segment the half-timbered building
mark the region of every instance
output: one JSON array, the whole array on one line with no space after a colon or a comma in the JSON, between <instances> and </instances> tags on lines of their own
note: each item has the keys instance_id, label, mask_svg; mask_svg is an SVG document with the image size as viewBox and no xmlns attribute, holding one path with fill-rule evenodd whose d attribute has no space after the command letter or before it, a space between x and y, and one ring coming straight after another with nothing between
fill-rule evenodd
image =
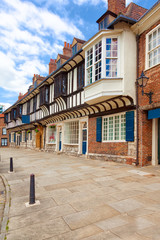
<instances>
[{"instance_id":1,"label":"half-timbered building","mask_svg":"<svg viewBox=\"0 0 160 240\"><path fill-rule=\"evenodd\" d=\"M17 146L43 149L47 151L64 152L70 154L84 154L88 157L93 158L100 158L130 163L137 163L137 151L136 146L137 142L136 125L137 121L136 106L136 91L135 84L137 76L137 41L136 34L132 27L137 23L142 16L147 10L133 3L126 6L125 0L108 0L108 10L97 20L98 26L98 32L90 39L86 42L74 37L72 44L64 42L63 54L58 54L57 59L51 59L49 65L49 75L43 79L39 77L39 81L36 85L37 77L35 74L34 82L25 95L21 97L15 104L5 111L5 116L7 127L10 132L10 146Z\"/></svg>"}]
</instances>

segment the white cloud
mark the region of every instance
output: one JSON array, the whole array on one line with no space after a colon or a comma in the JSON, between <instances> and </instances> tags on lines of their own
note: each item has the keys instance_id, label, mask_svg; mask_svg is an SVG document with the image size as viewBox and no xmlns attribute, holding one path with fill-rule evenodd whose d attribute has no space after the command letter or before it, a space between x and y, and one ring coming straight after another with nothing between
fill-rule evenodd
<instances>
[{"instance_id":1,"label":"white cloud","mask_svg":"<svg viewBox=\"0 0 160 240\"><path fill-rule=\"evenodd\" d=\"M0 5L0 19L4 19L0 23L0 70L1 74L0 79L0 86L6 90L17 92L26 92L34 74L40 74L44 76L48 75L48 66L43 58L47 58L49 64L49 58L57 57L57 53L61 51L64 40L71 36L75 36L81 38L85 37L71 20L64 16L62 18L58 15L49 11L45 8L38 7L32 3L27 1L23 2L19 0L1 0ZM68 4L68 2L63 0L54 0L60 4ZM49 4L50 1L42 1L38 2Z\"/></svg>"},{"instance_id":2,"label":"white cloud","mask_svg":"<svg viewBox=\"0 0 160 240\"><path fill-rule=\"evenodd\" d=\"M103 2L104 3L107 5L107 0L73 0L74 4L81 5L86 4L97 5Z\"/></svg>"},{"instance_id":3,"label":"white cloud","mask_svg":"<svg viewBox=\"0 0 160 240\"><path fill-rule=\"evenodd\" d=\"M12 105L9 103L0 102L0 105L4 106L3 107L3 111L7 109Z\"/></svg>"}]
</instances>

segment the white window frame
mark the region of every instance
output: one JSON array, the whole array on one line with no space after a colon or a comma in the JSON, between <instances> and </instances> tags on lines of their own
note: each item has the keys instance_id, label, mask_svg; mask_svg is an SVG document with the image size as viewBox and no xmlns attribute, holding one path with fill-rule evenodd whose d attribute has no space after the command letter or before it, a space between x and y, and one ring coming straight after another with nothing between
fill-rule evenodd
<instances>
[{"instance_id":1,"label":"white window frame","mask_svg":"<svg viewBox=\"0 0 160 240\"><path fill-rule=\"evenodd\" d=\"M157 59L157 64L150 66L149 65L149 53L154 52L154 50L158 49L160 46L160 44L153 48L149 51L149 36L155 32L156 30L158 33L158 29L160 29L160 24L157 26L149 32L146 34L146 52L145 57L146 55L145 64L145 70L149 69L156 66L160 64L160 60L159 63ZM158 59L158 55L157 53L157 57ZM158 40L158 37L157 38ZM153 39L152 40L153 42Z\"/></svg>"},{"instance_id":2,"label":"white window frame","mask_svg":"<svg viewBox=\"0 0 160 240\"><path fill-rule=\"evenodd\" d=\"M111 54L111 56L107 56L107 49L105 48L105 52L106 50L105 55L105 77L108 78L117 78L118 76L118 65L119 53L118 48L119 50L119 44L118 37L117 37L111 36L113 37L106 37L105 42L105 47L107 46L107 42L106 44L107 39L111 39L111 48L112 46L112 39L117 39L117 56L116 57L112 56L112 52L110 48ZM116 63L117 69L117 76L109 76L111 77L106 76L106 70L107 72L106 68L106 64L107 66L106 61L108 59L113 60L113 59L117 60L117 65ZM112 69L112 64L111 67ZM111 72L112 74L112 71Z\"/></svg>"},{"instance_id":3,"label":"white window frame","mask_svg":"<svg viewBox=\"0 0 160 240\"><path fill-rule=\"evenodd\" d=\"M94 49L92 46L91 48L87 50L86 54L86 73L87 85L91 84L92 82L93 84L93 65L94 59L94 55L93 51L94 53ZM88 63L91 61L90 58L89 59L89 62L87 58L89 57L90 57L90 56L91 54L87 55L89 54L87 53L91 51L92 48L92 60L92 64ZM91 82L89 77L88 79L88 71L91 70L92 70L92 80Z\"/></svg>"},{"instance_id":4,"label":"white window frame","mask_svg":"<svg viewBox=\"0 0 160 240\"><path fill-rule=\"evenodd\" d=\"M123 112L123 113L114 114L110 115L103 116L102 119L102 142L105 142L103 143L108 142L126 142L126 140L120 140L122 139L117 140L113 139L114 140L104 140L104 119L105 119L107 118L109 122L109 118L112 117L113 117L113 136L115 139L115 117L118 116L119 116L121 120L121 116L124 115L125 115L126 118L126 113ZM119 135L121 138L121 122L120 120L119 131ZM107 129L108 129L107 133L108 132L107 136L109 136L109 123Z\"/></svg>"},{"instance_id":5,"label":"white window frame","mask_svg":"<svg viewBox=\"0 0 160 240\"><path fill-rule=\"evenodd\" d=\"M80 132L79 124L79 120L74 120L76 121L70 120L72 121L68 121L64 122L64 145L77 145L75 146L79 145L79 133L80 135L79 130ZM77 122L78 130L77 143L70 143L66 141L66 135L67 137L66 128L66 124L72 124L73 122Z\"/></svg>"},{"instance_id":6,"label":"white window frame","mask_svg":"<svg viewBox=\"0 0 160 240\"><path fill-rule=\"evenodd\" d=\"M86 75L85 82L85 86L87 86L95 82L100 80L101 79L115 79L120 78L121 71L120 70L120 47L121 40L119 34L113 35L113 34L111 35L106 35L100 38L91 46L86 49L85 54L85 60L86 58L85 65L85 77ZM116 38L118 43L117 44L117 55L116 60L117 58L117 76L115 77L106 77L106 39L108 38L112 38L110 39ZM95 62L95 45L99 43L101 40L102 44L101 60L99 60ZM99 80L95 80L95 67L97 62L101 61L101 77ZM93 50L93 56L92 65L88 66L87 65L87 52L92 48ZM91 66L92 68L92 83L89 83L88 74L88 70Z\"/></svg>"}]
</instances>

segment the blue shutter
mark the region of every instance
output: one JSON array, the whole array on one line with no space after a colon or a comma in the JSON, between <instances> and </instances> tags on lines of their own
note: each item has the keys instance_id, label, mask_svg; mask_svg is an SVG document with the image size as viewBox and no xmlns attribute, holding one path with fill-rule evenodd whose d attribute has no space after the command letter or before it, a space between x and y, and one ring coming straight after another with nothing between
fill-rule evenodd
<instances>
[{"instance_id":1,"label":"blue shutter","mask_svg":"<svg viewBox=\"0 0 160 240\"><path fill-rule=\"evenodd\" d=\"M14 133L14 142L16 142L16 133Z\"/></svg>"},{"instance_id":2,"label":"blue shutter","mask_svg":"<svg viewBox=\"0 0 160 240\"><path fill-rule=\"evenodd\" d=\"M126 141L134 141L134 111L129 111L131 112L126 112Z\"/></svg>"},{"instance_id":3,"label":"blue shutter","mask_svg":"<svg viewBox=\"0 0 160 240\"><path fill-rule=\"evenodd\" d=\"M11 133L9 133L9 142L11 142Z\"/></svg>"},{"instance_id":4,"label":"blue shutter","mask_svg":"<svg viewBox=\"0 0 160 240\"><path fill-rule=\"evenodd\" d=\"M100 117L96 119L96 140L97 142L101 142L102 140L102 117Z\"/></svg>"}]
</instances>

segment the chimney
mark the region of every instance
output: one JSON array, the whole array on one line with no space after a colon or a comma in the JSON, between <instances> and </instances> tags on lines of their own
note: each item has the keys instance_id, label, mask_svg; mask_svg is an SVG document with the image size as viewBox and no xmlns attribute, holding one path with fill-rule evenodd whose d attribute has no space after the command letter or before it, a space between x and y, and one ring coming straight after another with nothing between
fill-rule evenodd
<instances>
[{"instance_id":1,"label":"chimney","mask_svg":"<svg viewBox=\"0 0 160 240\"><path fill-rule=\"evenodd\" d=\"M49 68L49 75L57 69L56 59L50 59Z\"/></svg>"},{"instance_id":2,"label":"chimney","mask_svg":"<svg viewBox=\"0 0 160 240\"><path fill-rule=\"evenodd\" d=\"M121 13L123 13L126 7L126 0L108 0L108 10L118 15Z\"/></svg>"},{"instance_id":3,"label":"chimney","mask_svg":"<svg viewBox=\"0 0 160 240\"><path fill-rule=\"evenodd\" d=\"M72 55L72 49L70 44L66 42L64 42L63 55L68 56L66 57L71 57Z\"/></svg>"},{"instance_id":4,"label":"chimney","mask_svg":"<svg viewBox=\"0 0 160 240\"><path fill-rule=\"evenodd\" d=\"M22 99L23 98L23 94L21 93L19 93L18 100L18 101Z\"/></svg>"}]
</instances>

